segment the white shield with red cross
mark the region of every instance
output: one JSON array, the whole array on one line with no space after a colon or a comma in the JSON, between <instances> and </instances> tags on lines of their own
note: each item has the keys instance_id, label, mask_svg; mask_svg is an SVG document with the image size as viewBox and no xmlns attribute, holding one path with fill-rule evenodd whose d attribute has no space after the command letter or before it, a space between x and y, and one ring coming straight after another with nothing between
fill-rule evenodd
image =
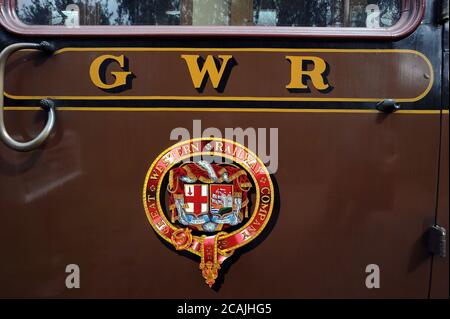
<instances>
[{"instance_id":1,"label":"white shield with red cross","mask_svg":"<svg viewBox=\"0 0 450 319\"><path fill-rule=\"evenodd\" d=\"M209 213L209 186L201 184L184 184L184 194L185 212L189 214L193 214L197 216Z\"/></svg>"}]
</instances>

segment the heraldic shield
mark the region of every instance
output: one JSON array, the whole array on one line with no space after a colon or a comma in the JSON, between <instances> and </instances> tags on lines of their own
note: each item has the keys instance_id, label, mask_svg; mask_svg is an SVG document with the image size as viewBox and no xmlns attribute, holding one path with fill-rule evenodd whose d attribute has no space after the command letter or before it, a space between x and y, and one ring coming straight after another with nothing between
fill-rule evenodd
<instances>
[{"instance_id":1,"label":"heraldic shield","mask_svg":"<svg viewBox=\"0 0 450 319\"><path fill-rule=\"evenodd\" d=\"M245 170L235 165L225 164L211 164L205 161L199 161L185 164L170 171L168 188L172 223L177 222L192 229L209 233L223 230L230 226L235 226L242 222L244 217L248 217L248 203L249 205L248 193L252 186Z\"/></svg>"},{"instance_id":2,"label":"heraldic shield","mask_svg":"<svg viewBox=\"0 0 450 319\"><path fill-rule=\"evenodd\" d=\"M148 171L144 186L144 207L150 223L158 235L173 245L176 250L185 250L200 257L200 269L207 284L212 287L217 279L221 264L239 248L248 244L262 232L271 217L274 201L274 190L270 175L262 161L253 153L243 146L233 141L213 138L202 138L185 141L172 146L157 157Z\"/></svg>"}]
</instances>

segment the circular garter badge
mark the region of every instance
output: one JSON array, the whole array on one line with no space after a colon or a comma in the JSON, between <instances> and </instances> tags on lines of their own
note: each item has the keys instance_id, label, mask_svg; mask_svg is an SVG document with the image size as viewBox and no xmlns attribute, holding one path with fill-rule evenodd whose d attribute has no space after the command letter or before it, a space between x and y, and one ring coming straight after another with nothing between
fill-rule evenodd
<instances>
[{"instance_id":1,"label":"circular garter badge","mask_svg":"<svg viewBox=\"0 0 450 319\"><path fill-rule=\"evenodd\" d=\"M242 145L230 140L213 138L202 138L189 140L173 145L158 156L149 168L145 181L143 192L144 206L149 222L158 235L173 245L176 250L185 250L200 257L200 269L207 284L211 287L217 278L221 264L239 248L248 244L262 232L271 217L274 201L274 189L268 170L260 159L252 152Z\"/></svg>"}]
</instances>

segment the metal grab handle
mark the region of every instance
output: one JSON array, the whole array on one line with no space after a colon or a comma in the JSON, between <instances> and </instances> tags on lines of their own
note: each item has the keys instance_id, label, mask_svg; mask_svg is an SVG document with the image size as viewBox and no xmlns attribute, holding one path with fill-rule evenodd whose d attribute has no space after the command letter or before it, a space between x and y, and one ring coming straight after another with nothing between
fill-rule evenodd
<instances>
[{"instance_id":1,"label":"metal grab handle","mask_svg":"<svg viewBox=\"0 0 450 319\"><path fill-rule=\"evenodd\" d=\"M401 108L400 106L395 100L391 99L386 99L382 101L381 101L376 105L376 109L381 112L388 113L393 113L400 109Z\"/></svg>"},{"instance_id":2,"label":"metal grab handle","mask_svg":"<svg viewBox=\"0 0 450 319\"><path fill-rule=\"evenodd\" d=\"M45 41L38 44L36 43L19 43L13 44L3 49L3 50L0 54L0 138L6 145L15 150L20 151L30 151L35 149L41 145L47 138L53 129L55 122L55 116L54 105L51 100L42 100L41 105L48 113L48 117L47 122L43 130L32 140L25 142L19 142L13 139L7 132L4 122L4 79L6 62L9 56L16 51L24 49L35 49L50 53L54 51L53 45Z\"/></svg>"}]
</instances>

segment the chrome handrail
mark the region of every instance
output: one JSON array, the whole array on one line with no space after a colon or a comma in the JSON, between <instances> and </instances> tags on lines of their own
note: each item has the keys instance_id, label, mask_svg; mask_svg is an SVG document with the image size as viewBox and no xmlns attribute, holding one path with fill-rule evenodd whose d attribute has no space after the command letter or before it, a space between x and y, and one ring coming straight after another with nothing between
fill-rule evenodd
<instances>
[{"instance_id":1,"label":"chrome handrail","mask_svg":"<svg viewBox=\"0 0 450 319\"><path fill-rule=\"evenodd\" d=\"M17 141L10 136L6 129L4 121L4 80L6 63L9 56L16 51L24 49L33 49L48 52L53 52L54 50L53 46L49 43L44 41L40 43L17 43L7 46L0 54L0 139L9 147L18 151L30 151L35 149L41 145L47 138L53 129L55 122L55 110L54 103L50 100L42 100L41 105L48 113L48 117L47 122L43 130L32 140L24 142Z\"/></svg>"}]
</instances>

